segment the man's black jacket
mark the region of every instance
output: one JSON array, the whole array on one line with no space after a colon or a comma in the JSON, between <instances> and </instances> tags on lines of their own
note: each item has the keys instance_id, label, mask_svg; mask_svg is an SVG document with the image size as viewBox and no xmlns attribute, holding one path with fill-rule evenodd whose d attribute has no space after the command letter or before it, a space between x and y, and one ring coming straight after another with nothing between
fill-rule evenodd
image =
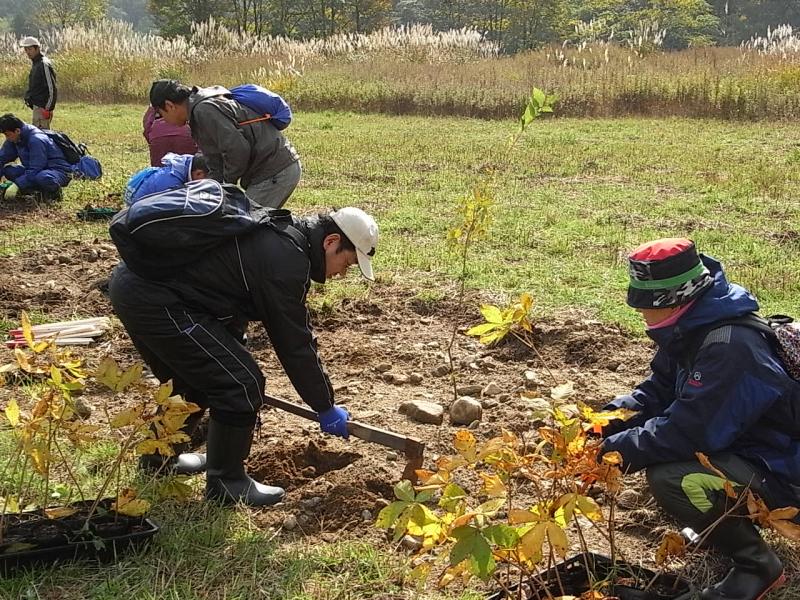
<instances>
[{"instance_id":1,"label":"man's black jacket","mask_svg":"<svg viewBox=\"0 0 800 600\"><path fill-rule=\"evenodd\" d=\"M322 283L325 279L325 265L322 243L324 232L316 217L302 219L293 218L293 226L301 235L290 236L266 226L222 244L185 269L179 276L163 283L191 309L203 311L223 321L237 324L249 321L262 321L284 370L301 398L318 413L334 405L334 392L317 352L317 341L312 329L305 301L312 280Z\"/></svg>"},{"instance_id":2,"label":"man's black jacket","mask_svg":"<svg viewBox=\"0 0 800 600\"><path fill-rule=\"evenodd\" d=\"M31 108L35 106L46 110L51 111L55 108L57 97L56 75L52 63L46 56L40 54L32 60L32 65L29 77L28 89L24 98L25 103Z\"/></svg>"}]
</instances>

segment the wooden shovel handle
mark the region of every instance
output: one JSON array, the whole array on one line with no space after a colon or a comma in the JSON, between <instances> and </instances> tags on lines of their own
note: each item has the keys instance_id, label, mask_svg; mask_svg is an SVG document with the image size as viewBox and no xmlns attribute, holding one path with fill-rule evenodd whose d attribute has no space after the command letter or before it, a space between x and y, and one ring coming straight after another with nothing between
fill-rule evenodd
<instances>
[{"instance_id":1,"label":"wooden shovel handle","mask_svg":"<svg viewBox=\"0 0 800 600\"><path fill-rule=\"evenodd\" d=\"M376 443L405 453L408 458L422 457L425 447L424 443L415 438L396 433L364 423L352 420L347 422L348 431L353 436L366 441ZM309 408L271 396L265 394L265 400L267 404L298 416L314 421L319 422L318 414Z\"/></svg>"}]
</instances>

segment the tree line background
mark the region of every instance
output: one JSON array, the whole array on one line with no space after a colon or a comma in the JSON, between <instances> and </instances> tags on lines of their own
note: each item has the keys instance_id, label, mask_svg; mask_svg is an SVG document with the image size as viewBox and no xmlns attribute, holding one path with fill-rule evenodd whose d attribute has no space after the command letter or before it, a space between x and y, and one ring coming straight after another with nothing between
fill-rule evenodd
<instances>
[{"instance_id":1,"label":"tree line background","mask_svg":"<svg viewBox=\"0 0 800 600\"><path fill-rule=\"evenodd\" d=\"M321 37L339 33L367 33L386 26L428 23L438 30L468 27L484 32L489 39L500 43L505 51L514 52L575 38L575 23L595 21L590 35L606 39L613 33L634 30L642 23L656 23L667 32L662 47L669 49L715 45L736 45L780 24L800 25L800 0L309 0L27 0L0 0L0 29L25 36L43 29L85 23L106 17L131 22L137 30L154 32L169 37L188 34L192 22L202 22L212 18L240 32L297 38Z\"/></svg>"}]
</instances>

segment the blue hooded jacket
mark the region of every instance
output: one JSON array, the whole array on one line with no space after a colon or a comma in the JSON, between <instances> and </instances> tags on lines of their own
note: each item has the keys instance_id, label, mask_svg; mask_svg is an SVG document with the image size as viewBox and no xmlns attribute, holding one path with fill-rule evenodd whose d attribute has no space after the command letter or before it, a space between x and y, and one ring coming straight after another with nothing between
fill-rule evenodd
<instances>
[{"instance_id":1,"label":"blue hooded jacket","mask_svg":"<svg viewBox=\"0 0 800 600\"><path fill-rule=\"evenodd\" d=\"M42 171L50 169L71 173L71 166L66 160L62 151L44 132L30 124L24 123L21 129L21 134L18 142L6 141L0 148L0 167L19 159L21 165L25 167L25 173L14 182L22 189L35 187L34 177Z\"/></svg>"},{"instance_id":2,"label":"blue hooded jacket","mask_svg":"<svg viewBox=\"0 0 800 600\"><path fill-rule=\"evenodd\" d=\"M714 283L673 326L649 330L648 334L659 346L651 365L652 374L629 395L619 397L606 408L629 408L639 413L624 423L625 430L606 437L602 451L619 451L627 470L636 471L653 464L694 460L696 451L708 454L729 451L772 473L787 493L787 498L800 500L800 384L789 376L767 340L757 330L741 325L727 325L711 331L702 343L691 366L683 368L692 332L718 321L738 317L758 310L758 303L748 291L735 284L729 284L718 261L702 255L702 260L714 278Z\"/></svg>"},{"instance_id":3,"label":"blue hooded jacket","mask_svg":"<svg viewBox=\"0 0 800 600\"><path fill-rule=\"evenodd\" d=\"M129 205L149 195L183 187L190 179L193 154L180 154L168 153L162 159L163 167L157 168L149 167L132 176L127 185L125 196L125 202Z\"/></svg>"}]
</instances>

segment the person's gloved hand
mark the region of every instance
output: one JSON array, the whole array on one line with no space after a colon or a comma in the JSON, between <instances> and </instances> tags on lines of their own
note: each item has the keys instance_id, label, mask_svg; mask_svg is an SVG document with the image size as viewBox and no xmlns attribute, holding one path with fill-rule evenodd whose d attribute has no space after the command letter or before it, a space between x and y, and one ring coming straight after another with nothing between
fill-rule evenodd
<instances>
[{"instance_id":1,"label":"person's gloved hand","mask_svg":"<svg viewBox=\"0 0 800 600\"><path fill-rule=\"evenodd\" d=\"M17 185L13 183L8 184L2 192L2 198L6 200L14 200L19 192L19 189Z\"/></svg>"},{"instance_id":2,"label":"person's gloved hand","mask_svg":"<svg viewBox=\"0 0 800 600\"><path fill-rule=\"evenodd\" d=\"M336 406L332 407L320 413L319 414L320 425L321 431L347 439L349 435L347 427L347 422L350 418L349 412L343 408Z\"/></svg>"}]
</instances>

